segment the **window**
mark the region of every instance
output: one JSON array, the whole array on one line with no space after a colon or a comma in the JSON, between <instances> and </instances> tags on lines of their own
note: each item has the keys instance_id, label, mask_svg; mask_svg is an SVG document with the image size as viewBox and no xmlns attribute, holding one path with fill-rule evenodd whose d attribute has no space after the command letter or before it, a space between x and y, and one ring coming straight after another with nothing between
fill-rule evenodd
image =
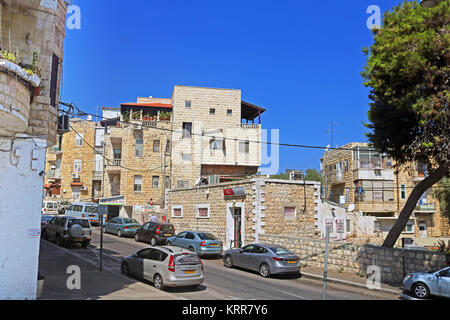
<instances>
[{"instance_id":1,"label":"window","mask_svg":"<svg viewBox=\"0 0 450 320\"><path fill-rule=\"evenodd\" d=\"M190 122L183 122L182 126L183 130L182 138L186 139L190 139L192 134L192 123Z\"/></svg>"},{"instance_id":2,"label":"window","mask_svg":"<svg viewBox=\"0 0 450 320\"><path fill-rule=\"evenodd\" d=\"M344 168L345 172L349 171L349 161L347 160L345 160L344 164Z\"/></svg>"},{"instance_id":3,"label":"window","mask_svg":"<svg viewBox=\"0 0 450 320\"><path fill-rule=\"evenodd\" d=\"M78 133L76 134L76 138L75 145L78 146L82 146L83 144L83 138L84 134L82 133Z\"/></svg>"},{"instance_id":4,"label":"window","mask_svg":"<svg viewBox=\"0 0 450 320\"><path fill-rule=\"evenodd\" d=\"M410 233L414 233L414 222L410 221L409 221L406 226L405 231L405 232Z\"/></svg>"},{"instance_id":5,"label":"window","mask_svg":"<svg viewBox=\"0 0 450 320\"><path fill-rule=\"evenodd\" d=\"M166 176L165 182L165 186L166 188L170 188L170 177L168 176Z\"/></svg>"},{"instance_id":6,"label":"window","mask_svg":"<svg viewBox=\"0 0 450 320\"><path fill-rule=\"evenodd\" d=\"M182 217L183 215L183 207L180 205L175 205L173 206L172 207L172 217Z\"/></svg>"},{"instance_id":7,"label":"window","mask_svg":"<svg viewBox=\"0 0 450 320\"><path fill-rule=\"evenodd\" d=\"M351 221L350 219L346 219L346 232L349 233L351 232Z\"/></svg>"},{"instance_id":8,"label":"window","mask_svg":"<svg viewBox=\"0 0 450 320\"><path fill-rule=\"evenodd\" d=\"M178 188L187 188L189 187L189 183L188 181L180 180L178 182Z\"/></svg>"},{"instance_id":9,"label":"window","mask_svg":"<svg viewBox=\"0 0 450 320\"><path fill-rule=\"evenodd\" d=\"M185 108L191 108L191 101L187 100L185 102Z\"/></svg>"},{"instance_id":10,"label":"window","mask_svg":"<svg viewBox=\"0 0 450 320\"><path fill-rule=\"evenodd\" d=\"M192 159L192 158L191 154L188 154L182 153L182 160L185 161L191 161Z\"/></svg>"},{"instance_id":11,"label":"window","mask_svg":"<svg viewBox=\"0 0 450 320\"><path fill-rule=\"evenodd\" d=\"M136 139L135 152L135 156L138 157L143 157L144 152L144 148L143 141L142 139Z\"/></svg>"},{"instance_id":12,"label":"window","mask_svg":"<svg viewBox=\"0 0 450 320\"><path fill-rule=\"evenodd\" d=\"M210 108L210 113L209 111L210 115L215 115L215 109L214 108Z\"/></svg>"},{"instance_id":13,"label":"window","mask_svg":"<svg viewBox=\"0 0 450 320\"><path fill-rule=\"evenodd\" d=\"M196 239L195 238L194 234L190 232L188 232L185 237L185 239L192 240Z\"/></svg>"},{"instance_id":14,"label":"window","mask_svg":"<svg viewBox=\"0 0 450 320\"><path fill-rule=\"evenodd\" d=\"M159 154L160 150L160 140L154 140L153 143L153 152L158 152Z\"/></svg>"},{"instance_id":15,"label":"window","mask_svg":"<svg viewBox=\"0 0 450 320\"><path fill-rule=\"evenodd\" d=\"M159 188L159 176L153 176L152 179L152 187L155 188Z\"/></svg>"},{"instance_id":16,"label":"window","mask_svg":"<svg viewBox=\"0 0 450 320\"><path fill-rule=\"evenodd\" d=\"M58 73L60 61L59 63L59 57L55 54L53 54L50 85L50 97L51 101L50 103L53 107L57 107L59 105L59 101L57 101L58 91Z\"/></svg>"},{"instance_id":17,"label":"window","mask_svg":"<svg viewBox=\"0 0 450 320\"><path fill-rule=\"evenodd\" d=\"M224 144L224 140L220 139L211 139L210 142L210 149L213 150L223 150L224 148L223 149Z\"/></svg>"},{"instance_id":18,"label":"window","mask_svg":"<svg viewBox=\"0 0 450 320\"><path fill-rule=\"evenodd\" d=\"M232 111L233 110L229 109L227 111L227 116L232 116Z\"/></svg>"},{"instance_id":19,"label":"window","mask_svg":"<svg viewBox=\"0 0 450 320\"><path fill-rule=\"evenodd\" d=\"M264 248L259 246L255 246L254 251L252 252L259 254L266 254L268 252L267 249Z\"/></svg>"},{"instance_id":20,"label":"window","mask_svg":"<svg viewBox=\"0 0 450 320\"><path fill-rule=\"evenodd\" d=\"M294 207L284 207L284 214L285 218L295 218L296 214L296 208Z\"/></svg>"},{"instance_id":21,"label":"window","mask_svg":"<svg viewBox=\"0 0 450 320\"><path fill-rule=\"evenodd\" d=\"M82 169L82 160L77 159L75 160L74 161L74 173L81 173Z\"/></svg>"},{"instance_id":22,"label":"window","mask_svg":"<svg viewBox=\"0 0 450 320\"><path fill-rule=\"evenodd\" d=\"M240 141L239 144L239 152L242 153L248 154L249 152L249 141Z\"/></svg>"},{"instance_id":23,"label":"window","mask_svg":"<svg viewBox=\"0 0 450 320\"><path fill-rule=\"evenodd\" d=\"M72 198L75 200L77 200L81 198L80 189L82 188L78 186L73 186L72 189ZM74 211L78 211L81 212L81 206L76 206L74 207ZM78 209L75 207L79 207L79 210L75 210L76 209Z\"/></svg>"},{"instance_id":24,"label":"window","mask_svg":"<svg viewBox=\"0 0 450 320\"><path fill-rule=\"evenodd\" d=\"M198 205L197 210L197 218L209 218L210 216L210 209L209 204L206 204L202 205Z\"/></svg>"},{"instance_id":25,"label":"window","mask_svg":"<svg viewBox=\"0 0 450 320\"><path fill-rule=\"evenodd\" d=\"M113 149L114 159L119 160L121 159L121 149Z\"/></svg>"},{"instance_id":26,"label":"window","mask_svg":"<svg viewBox=\"0 0 450 320\"><path fill-rule=\"evenodd\" d=\"M402 200L405 200L406 198L406 186L405 184L401 184L400 189L401 189L400 194Z\"/></svg>"},{"instance_id":27,"label":"window","mask_svg":"<svg viewBox=\"0 0 450 320\"><path fill-rule=\"evenodd\" d=\"M243 248L243 252L250 253L252 253L255 247L254 245L249 245Z\"/></svg>"},{"instance_id":28,"label":"window","mask_svg":"<svg viewBox=\"0 0 450 320\"><path fill-rule=\"evenodd\" d=\"M142 192L142 177L141 175L138 175L134 176L134 191L135 193L139 193Z\"/></svg>"}]
</instances>

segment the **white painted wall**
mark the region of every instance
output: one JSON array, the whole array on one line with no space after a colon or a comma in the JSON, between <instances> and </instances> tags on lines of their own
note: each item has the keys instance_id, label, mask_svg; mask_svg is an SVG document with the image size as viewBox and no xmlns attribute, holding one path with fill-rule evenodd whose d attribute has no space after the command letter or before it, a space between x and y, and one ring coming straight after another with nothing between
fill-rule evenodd
<instances>
[{"instance_id":1,"label":"white painted wall","mask_svg":"<svg viewBox=\"0 0 450 320\"><path fill-rule=\"evenodd\" d=\"M16 139L11 147L10 139L0 138L0 150L13 150L9 152L0 151L0 225L2 229L0 236L0 300L15 299L36 299L36 294L40 236L40 213L43 197L46 140L38 138L30 139ZM35 229L35 235L29 234Z\"/></svg>"}]
</instances>

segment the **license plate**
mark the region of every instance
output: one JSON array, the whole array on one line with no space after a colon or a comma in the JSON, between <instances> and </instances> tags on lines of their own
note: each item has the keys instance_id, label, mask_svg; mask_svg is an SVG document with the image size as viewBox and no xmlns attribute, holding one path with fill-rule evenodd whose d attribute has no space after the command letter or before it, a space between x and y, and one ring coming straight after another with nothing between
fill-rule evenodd
<instances>
[{"instance_id":1,"label":"license plate","mask_svg":"<svg viewBox=\"0 0 450 320\"><path fill-rule=\"evenodd\" d=\"M195 272L195 270L185 270L185 274L194 274Z\"/></svg>"},{"instance_id":2,"label":"license plate","mask_svg":"<svg viewBox=\"0 0 450 320\"><path fill-rule=\"evenodd\" d=\"M169 234L166 234L168 233L164 234L164 236L169 237L173 235Z\"/></svg>"},{"instance_id":3,"label":"license plate","mask_svg":"<svg viewBox=\"0 0 450 320\"><path fill-rule=\"evenodd\" d=\"M139 227L135 226L130 227L133 229L137 229Z\"/></svg>"},{"instance_id":4,"label":"license plate","mask_svg":"<svg viewBox=\"0 0 450 320\"><path fill-rule=\"evenodd\" d=\"M77 241L81 241L84 239L82 238L76 238L73 240Z\"/></svg>"},{"instance_id":5,"label":"license plate","mask_svg":"<svg viewBox=\"0 0 450 320\"><path fill-rule=\"evenodd\" d=\"M214 247L218 247L218 244L210 244L210 246Z\"/></svg>"},{"instance_id":6,"label":"license plate","mask_svg":"<svg viewBox=\"0 0 450 320\"><path fill-rule=\"evenodd\" d=\"M294 260L292 261L288 261L288 263L293 264L297 262Z\"/></svg>"}]
</instances>

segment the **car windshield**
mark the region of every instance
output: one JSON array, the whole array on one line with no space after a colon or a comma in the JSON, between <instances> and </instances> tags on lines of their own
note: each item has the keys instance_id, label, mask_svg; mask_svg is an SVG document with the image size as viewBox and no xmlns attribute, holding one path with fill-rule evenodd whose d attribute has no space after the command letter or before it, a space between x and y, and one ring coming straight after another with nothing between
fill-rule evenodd
<instances>
[{"instance_id":1,"label":"car windshield","mask_svg":"<svg viewBox=\"0 0 450 320\"><path fill-rule=\"evenodd\" d=\"M217 238L213 235L210 233L197 233L198 237L202 240L217 240Z\"/></svg>"},{"instance_id":2,"label":"car windshield","mask_svg":"<svg viewBox=\"0 0 450 320\"><path fill-rule=\"evenodd\" d=\"M137 224L139 223L135 220L130 218L125 218L124 220L123 218L123 223L126 224Z\"/></svg>"},{"instance_id":3,"label":"car windshield","mask_svg":"<svg viewBox=\"0 0 450 320\"><path fill-rule=\"evenodd\" d=\"M283 247L269 247L269 249L273 252L278 255L283 255L294 254L294 253L287 249Z\"/></svg>"},{"instance_id":4,"label":"car windshield","mask_svg":"<svg viewBox=\"0 0 450 320\"><path fill-rule=\"evenodd\" d=\"M67 226L69 229L72 225L77 224L78 224L83 228L90 228L90 224L88 220L82 219L70 219L68 222Z\"/></svg>"},{"instance_id":5,"label":"car windshield","mask_svg":"<svg viewBox=\"0 0 450 320\"><path fill-rule=\"evenodd\" d=\"M98 212L98 208L95 206L86 206L85 208L85 212L96 213Z\"/></svg>"},{"instance_id":6,"label":"car windshield","mask_svg":"<svg viewBox=\"0 0 450 320\"><path fill-rule=\"evenodd\" d=\"M182 254L175 254L174 257L174 261L176 265L196 265L201 263L200 258L196 255L198 254L190 253L184 253Z\"/></svg>"},{"instance_id":7,"label":"car windshield","mask_svg":"<svg viewBox=\"0 0 450 320\"><path fill-rule=\"evenodd\" d=\"M173 226L169 224L165 225L161 225L161 228L159 228L163 231L169 232L173 231Z\"/></svg>"}]
</instances>

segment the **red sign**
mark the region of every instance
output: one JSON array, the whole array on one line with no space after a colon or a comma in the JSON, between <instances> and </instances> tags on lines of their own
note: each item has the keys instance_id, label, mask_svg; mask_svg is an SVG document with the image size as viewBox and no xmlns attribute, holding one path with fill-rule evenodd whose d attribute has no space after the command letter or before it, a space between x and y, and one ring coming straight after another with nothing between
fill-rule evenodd
<instances>
[{"instance_id":1,"label":"red sign","mask_svg":"<svg viewBox=\"0 0 450 320\"><path fill-rule=\"evenodd\" d=\"M234 195L233 189L224 189L223 192L224 190L224 195L226 196L230 196Z\"/></svg>"}]
</instances>

